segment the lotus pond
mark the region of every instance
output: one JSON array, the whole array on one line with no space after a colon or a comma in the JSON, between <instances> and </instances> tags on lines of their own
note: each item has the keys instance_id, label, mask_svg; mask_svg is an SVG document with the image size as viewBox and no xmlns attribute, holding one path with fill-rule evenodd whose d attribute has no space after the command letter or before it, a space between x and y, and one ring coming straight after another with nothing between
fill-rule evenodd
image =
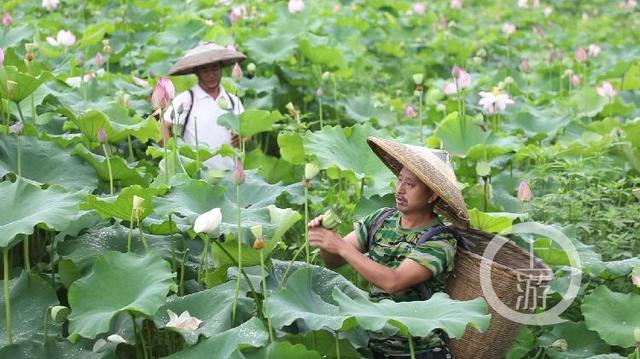
<instances>
[{"instance_id":1,"label":"lotus pond","mask_svg":"<svg viewBox=\"0 0 640 359\"><path fill-rule=\"evenodd\" d=\"M305 222L331 207L338 213L340 234L350 232L353 221L382 206L393 206L395 177L370 150L365 139L372 135L450 151L474 228L499 234L524 221L562 232L576 249L582 267L573 269L569 254L544 235L511 235L512 242L531 250L555 271L548 293L550 305L559 302L569 283L569 272L579 270L583 278L561 324L522 327L506 358L640 358L640 26L636 1L466 0L422 2L368 0L288 1L9 0L3 2L0 81L0 245L3 257L0 327L0 358L361 358L371 331L389 330L421 337L436 327L460 339L466 326L485 331L490 322L486 300L455 301L442 293L423 303L369 302L365 281L347 266L335 271L324 268L317 251L307 245ZM248 57L232 75L230 69L223 77L224 88L242 98L246 112L226 115L219 122L250 140L240 150L227 145L215 150L171 140L164 148L149 98L157 82L186 51L204 40L234 46ZM238 158L244 169L244 178L202 168L202 162L217 154ZM194 85L195 76L170 77L178 93ZM195 223L206 212L218 215L212 222Z\"/></svg>"}]
</instances>

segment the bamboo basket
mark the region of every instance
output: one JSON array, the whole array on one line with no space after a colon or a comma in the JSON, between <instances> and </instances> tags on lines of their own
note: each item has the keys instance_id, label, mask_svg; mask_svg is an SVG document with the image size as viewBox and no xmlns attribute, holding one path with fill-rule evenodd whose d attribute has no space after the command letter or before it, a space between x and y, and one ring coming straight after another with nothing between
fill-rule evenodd
<instances>
[{"instance_id":1,"label":"bamboo basket","mask_svg":"<svg viewBox=\"0 0 640 359\"><path fill-rule=\"evenodd\" d=\"M518 274L521 280L529 278L533 285L550 281L554 274L548 266L511 242L507 242L502 246L493 259L490 265L491 275L491 283L498 298L508 307L515 310L518 297L524 295L518 292ZM521 324L509 320L500 315L489 306L490 312L492 316L489 328L483 334L468 326L463 337L450 341L455 359L482 358L503 358L518 334ZM459 248L457 253L454 271L445 290L454 300L470 300L484 295L480 283L480 267L484 250L495 235L476 230L468 230L461 233L468 245L468 250ZM534 270L530 270L533 264Z\"/></svg>"}]
</instances>

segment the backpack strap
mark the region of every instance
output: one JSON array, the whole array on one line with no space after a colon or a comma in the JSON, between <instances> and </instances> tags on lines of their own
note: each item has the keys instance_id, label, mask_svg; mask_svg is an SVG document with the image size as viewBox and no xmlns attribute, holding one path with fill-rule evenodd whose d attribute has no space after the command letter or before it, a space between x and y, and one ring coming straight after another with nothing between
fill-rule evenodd
<instances>
[{"instance_id":1,"label":"backpack strap","mask_svg":"<svg viewBox=\"0 0 640 359\"><path fill-rule=\"evenodd\" d=\"M375 237L374 239L376 233L380 228L386 219L387 219L397 210L394 208L385 208L374 220L371 225L367 233L366 244L365 252L368 252L372 248L375 243Z\"/></svg>"},{"instance_id":2,"label":"backpack strap","mask_svg":"<svg viewBox=\"0 0 640 359\"><path fill-rule=\"evenodd\" d=\"M182 127L181 133L181 137L184 137L185 129L186 131L187 124L189 120L192 109L194 106L194 96L193 91L192 89L188 89L189 93L191 102L191 106L190 106L188 111L186 115L185 121Z\"/></svg>"}]
</instances>

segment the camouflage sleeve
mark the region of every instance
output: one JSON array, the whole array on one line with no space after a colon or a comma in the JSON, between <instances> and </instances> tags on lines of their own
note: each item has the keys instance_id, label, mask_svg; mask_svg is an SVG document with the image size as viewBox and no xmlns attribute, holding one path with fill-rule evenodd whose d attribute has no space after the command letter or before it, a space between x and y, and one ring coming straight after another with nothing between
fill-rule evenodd
<instances>
[{"instance_id":1,"label":"camouflage sleeve","mask_svg":"<svg viewBox=\"0 0 640 359\"><path fill-rule=\"evenodd\" d=\"M359 220L354 222L354 230L357 236L358 242L361 248L364 252L366 249L366 243L368 234L370 229L373 222L386 208L382 208L371 213Z\"/></svg>"},{"instance_id":2,"label":"camouflage sleeve","mask_svg":"<svg viewBox=\"0 0 640 359\"><path fill-rule=\"evenodd\" d=\"M456 241L454 237L447 233L443 233L420 245L413 247L407 257L430 270L434 278L435 277L444 272L448 272L453 270L454 262L454 258L456 251Z\"/></svg>"}]
</instances>

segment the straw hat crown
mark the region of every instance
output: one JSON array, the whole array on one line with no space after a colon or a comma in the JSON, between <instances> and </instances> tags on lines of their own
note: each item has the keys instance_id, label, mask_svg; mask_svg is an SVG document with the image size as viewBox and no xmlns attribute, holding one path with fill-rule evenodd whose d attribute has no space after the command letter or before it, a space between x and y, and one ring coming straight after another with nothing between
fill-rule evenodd
<instances>
[{"instance_id":1,"label":"straw hat crown","mask_svg":"<svg viewBox=\"0 0 640 359\"><path fill-rule=\"evenodd\" d=\"M373 151L394 174L398 175L405 166L441 198L436 206L435 210L446 217L456 227L465 229L469 227L469 218L462 194L458 187L456 178L448 152L441 150L436 150L418 146L399 143L376 137L368 137L368 143Z\"/></svg>"},{"instance_id":2,"label":"straw hat crown","mask_svg":"<svg viewBox=\"0 0 640 359\"><path fill-rule=\"evenodd\" d=\"M176 64L174 64L169 73L171 75L181 75L193 73L195 68L199 66L220 62L224 65L229 65L243 60L247 57L240 52L212 43L203 43L187 52Z\"/></svg>"}]
</instances>

